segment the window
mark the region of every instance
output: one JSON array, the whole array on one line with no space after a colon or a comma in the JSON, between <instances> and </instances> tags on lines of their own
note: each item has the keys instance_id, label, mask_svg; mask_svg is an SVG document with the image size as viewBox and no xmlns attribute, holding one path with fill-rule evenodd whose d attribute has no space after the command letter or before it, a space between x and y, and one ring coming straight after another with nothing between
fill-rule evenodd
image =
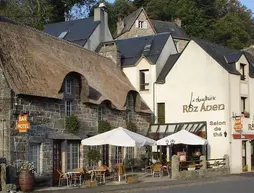
<instances>
[{"instance_id":1,"label":"window","mask_svg":"<svg viewBox=\"0 0 254 193\"><path fill-rule=\"evenodd\" d=\"M139 21L138 24L138 28L143 28L143 24L144 22L143 21Z\"/></svg>"},{"instance_id":2,"label":"window","mask_svg":"<svg viewBox=\"0 0 254 193\"><path fill-rule=\"evenodd\" d=\"M68 143L68 147L67 164L67 170L69 171L74 169L79 168L79 164L80 152L80 144L78 143Z\"/></svg>"},{"instance_id":3,"label":"window","mask_svg":"<svg viewBox=\"0 0 254 193\"><path fill-rule=\"evenodd\" d=\"M40 174L40 144L31 144L29 148L29 161L33 163L35 168L35 172L36 174Z\"/></svg>"},{"instance_id":4,"label":"window","mask_svg":"<svg viewBox=\"0 0 254 193\"><path fill-rule=\"evenodd\" d=\"M72 112L72 101L68 100L66 101L65 102L65 114L66 116L70 116Z\"/></svg>"},{"instance_id":5,"label":"window","mask_svg":"<svg viewBox=\"0 0 254 193\"><path fill-rule=\"evenodd\" d=\"M149 90L149 70L140 70L140 88L141 92L143 90Z\"/></svg>"},{"instance_id":6,"label":"window","mask_svg":"<svg viewBox=\"0 0 254 193\"><path fill-rule=\"evenodd\" d=\"M98 106L98 121L102 121L103 119L103 108L100 104L100 106Z\"/></svg>"},{"instance_id":7,"label":"window","mask_svg":"<svg viewBox=\"0 0 254 193\"><path fill-rule=\"evenodd\" d=\"M248 98L244 97L241 97L241 113L244 113L246 110L246 99Z\"/></svg>"},{"instance_id":8,"label":"window","mask_svg":"<svg viewBox=\"0 0 254 193\"><path fill-rule=\"evenodd\" d=\"M63 32L57 37L62 39L67 35L68 31L67 31Z\"/></svg>"},{"instance_id":9,"label":"window","mask_svg":"<svg viewBox=\"0 0 254 193\"><path fill-rule=\"evenodd\" d=\"M158 107L157 110L158 124L164 124L165 122L165 103L158 103L157 106Z\"/></svg>"},{"instance_id":10,"label":"window","mask_svg":"<svg viewBox=\"0 0 254 193\"><path fill-rule=\"evenodd\" d=\"M134 99L132 94L129 94L127 98L127 105L126 103L127 107L127 121L130 122L132 120L134 112Z\"/></svg>"},{"instance_id":11,"label":"window","mask_svg":"<svg viewBox=\"0 0 254 193\"><path fill-rule=\"evenodd\" d=\"M66 79L65 90L65 91L67 94L71 94L72 92L72 87L73 83L72 79L68 79L70 78Z\"/></svg>"},{"instance_id":12,"label":"window","mask_svg":"<svg viewBox=\"0 0 254 193\"><path fill-rule=\"evenodd\" d=\"M132 147L126 147L126 157L124 158L129 159L134 159L134 148Z\"/></svg>"},{"instance_id":13,"label":"window","mask_svg":"<svg viewBox=\"0 0 254 193\"><path fill-rule=\"evenodd\" d=\"M245 72L245 64L240 64L240 70L241 76L241 80L245 80L246 79Z\"/></svg>"}]
</instances>

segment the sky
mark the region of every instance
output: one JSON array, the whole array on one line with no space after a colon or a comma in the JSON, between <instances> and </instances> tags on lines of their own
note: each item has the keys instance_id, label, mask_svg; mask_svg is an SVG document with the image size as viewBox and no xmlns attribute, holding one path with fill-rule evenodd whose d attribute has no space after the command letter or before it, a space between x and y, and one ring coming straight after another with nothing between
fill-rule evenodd
<instances>
[{"instance_id":1,"label":"sky","mask_svg":"<svg viewBox=\"0 0 254 193\"><path fill-rule=\"evenodd\" d=\"M240 0L242 4L246 6L247 8L251 9L254 14L254 0ZM107 1L112 3L113 2L115 1L113 0L107 0Z\"/></svg>"}]
</instances>

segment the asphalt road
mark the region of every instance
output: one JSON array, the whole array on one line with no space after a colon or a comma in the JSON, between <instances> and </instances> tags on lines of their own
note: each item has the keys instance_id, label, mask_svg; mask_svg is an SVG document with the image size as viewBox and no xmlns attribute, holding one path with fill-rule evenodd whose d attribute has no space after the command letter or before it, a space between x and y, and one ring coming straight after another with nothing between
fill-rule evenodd
<instances>
[{"instance_id":1,"label":"asphalt road","mask_svg":"<svg viewBox=\"0 0 254 193\"><path fill-rule=\"evenodd\" d=\"M143 191L141 192L148 193L253 193L254 191L254 178L252 179L245 179L245 180L221 182L204 184L200 185L194 185L188 186L190 185L179 187L172 187L154 190Z\"/></svg>"},{"instance_id":2,"label":"asphalt road","mask_svg":"<svg viewBox=\"0 0 254 193\"><path fill-rule=\"evenodd\" d=\"M120 185L108 187L87 188L83 189L70 189L49 191L41 192L42 193L73 193L84 193L82 192L91 193L150 193L254 193L254 173L249 173L242 175L234 175L222 177L219 177L211 179L200 179L188 181L178 181L158 182L147 184L125 185Z\"/></svg>"}]
</instances>

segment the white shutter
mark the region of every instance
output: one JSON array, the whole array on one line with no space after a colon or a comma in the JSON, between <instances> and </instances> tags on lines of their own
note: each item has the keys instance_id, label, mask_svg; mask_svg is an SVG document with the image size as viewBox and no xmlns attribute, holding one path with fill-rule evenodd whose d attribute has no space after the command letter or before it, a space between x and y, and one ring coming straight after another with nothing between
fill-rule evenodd
<instances>
[{"instance_id":1,"label":"white shutter","mask_svg":"<svg viewBox=\"0 0 254 193\"><path fill-rule=\"evenodd\" d=\"M147 29L148 25L147 27L147 21L144 21L143 24L143 28L146 29Z\"/></svg>"},{"instance_id":2,"label":"white shutter","mask_svg":"<svg viewBox=\"0 0 254 193\"><path fill-rule=\"evenodd\" d=\"M140 21L136 20L135 25L138 29L139 26L139 22Z\"/></svg>"}]
</instances>

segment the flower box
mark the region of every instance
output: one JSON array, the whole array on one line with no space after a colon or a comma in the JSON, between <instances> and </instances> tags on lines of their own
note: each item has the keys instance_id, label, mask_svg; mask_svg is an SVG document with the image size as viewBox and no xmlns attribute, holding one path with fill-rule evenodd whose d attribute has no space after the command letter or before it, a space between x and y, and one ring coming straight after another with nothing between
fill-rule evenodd
<instances>
[{"instance_id":1,"label":"flower box","mask_svg":"<svg viewBox=\"0 0 254 193\"><path fill-rule=\"evenodd\" d=\"M250 116L251 115L247 112L245 112L244 115L245 118L249 118Z\"/></svg>"}]
</instances>

